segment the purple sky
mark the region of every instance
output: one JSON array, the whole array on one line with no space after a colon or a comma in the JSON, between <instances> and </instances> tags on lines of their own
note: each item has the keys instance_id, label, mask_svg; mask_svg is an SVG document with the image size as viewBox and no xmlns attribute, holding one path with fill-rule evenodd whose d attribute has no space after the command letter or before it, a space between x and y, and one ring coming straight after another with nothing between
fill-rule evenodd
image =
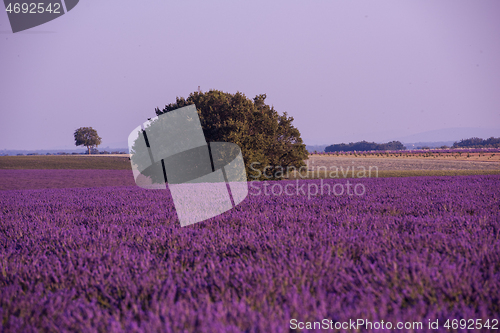
<instances>
[{"instance_id":1,"label":"purple sky","mask_svg":"<svg viewBox=\"0 0 500 333\"><path fill-rule=\"evenodd\" d=\"M12 34L5 10L0 12L0 149L41 149L74 147L73 131L80 126L93 126L104 140L101 146L124 147L130 131L154 115L154 109L174 101L176 96L186 96L201 86L201 90L217 89L233 93L239 90L252 99L256 94L267 93L267 101L281 113L285 111L294 118L305 142L309 144L335 143L362 140L383 141L431 130L455 127L500 128L500 0L349 1L345 0L311 1L221 1L217 0L155 1L82 0L73 10L57 19L24 32Z\"/></svg>"}]
</instances>

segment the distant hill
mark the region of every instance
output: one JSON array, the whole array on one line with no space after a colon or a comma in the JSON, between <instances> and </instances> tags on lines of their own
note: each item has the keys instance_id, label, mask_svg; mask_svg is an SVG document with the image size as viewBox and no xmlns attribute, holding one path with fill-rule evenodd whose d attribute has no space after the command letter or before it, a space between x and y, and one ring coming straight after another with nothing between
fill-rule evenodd
<instances>
[{"instance_id":1,"label":"distant hill","mask_svg":"<svg viewBox=\"0 0 500 333\"><path fill-rule=\"evenodd\" d=\"M402 144L409 150L418 149L424 147L435 148L439 148L443 146L451 147L456 141L438 141L436 142L403 142ZM325 144L323 145L306 145L306 148L308 152L312 152L316 151L319 152L325 152L326 147L331 146L326 144Z\"/></svg>"},{"instance_id":2,"label":"distant hill","mask_svg":"<svg viewBox=\"0 0 500 333\"><path fill-rule=\"evenodd\" d=\"M495 137L500 137L500 128L470 128L447 128L423 132L407 136L391 139L407 143L430 143L434 142L436 143L447 142L453 144L453 142L474 137L484 138Z\"/></svg>"},{"instance_id":3,"label":"distant hill","mask_svg":"<svg viewBox=\"0 0 500 333\"><path fill-rule=\"evenodd\" d=\"M323 144L325 145L306 145L306 150L309 152L313 152L315 151L320 152L324 152L326 147L330 145L326 144Z\"/></svg>"},{"instance_id":4,"label":"distant hill","mask_svg":"<svg viewBox=\"0 0 500 333\"><path fill-rule=\"evenodd\" d=\"M390 138L384 142L395 141L400 141L408 150L416 149L420 147L438 148L444 146L452 147L454 143L464 139L468 139L474 137L485 138L496 137L500 137L500 128L483 128L466 127L462 128L447 128L436 130L422 132L402 137ZM331 144L315 145L306 145L306 149L310 152L318 151L319 152L324 152L326 147L332 145ZM382 141L377 141L377 143L382 143Z\"/></svg>"}]
</instances>

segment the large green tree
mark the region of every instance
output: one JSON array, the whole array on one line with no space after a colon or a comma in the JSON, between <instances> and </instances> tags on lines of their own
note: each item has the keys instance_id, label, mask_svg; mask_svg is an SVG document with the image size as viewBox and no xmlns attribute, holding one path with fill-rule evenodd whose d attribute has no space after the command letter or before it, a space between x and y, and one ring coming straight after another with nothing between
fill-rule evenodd
<instances>
[{"instance_id":1,"label":"large green tree","mask_svg":"<svg viewBox=\"0 0 500 333\"><path fill-rule=\"evenodd\" d=\"M208 142L231 142L240 146L249 180L279 179L284 176L287 170L297 169L304 165L303 161L308 155L300 135L299 130L292 125L293 117L288 117L286 112L280 115L272 106L265 104L266 94L256 96L253 100L247 98L244 94L239 92L232 94L216 90L211 90L207 92L192 92L188 98L178 97L175 103L168 104L162 110L156 108L156 116L195 103L198 112L205 137Z\"/></svg>"},{"instance_id":2,"label":"large green tree","mask_svg":"<svg viewBox=\"0 0 500 333\"><path fill-rule=\"evenodd\" d=\"M102 138L98 135L96 130L91 127L82 127L77 129L74 133L75 145L78 146L82 145L88 148L88 154L91 155L91 148L96 147L101 144Z\"/></svg>"}]
</instances>

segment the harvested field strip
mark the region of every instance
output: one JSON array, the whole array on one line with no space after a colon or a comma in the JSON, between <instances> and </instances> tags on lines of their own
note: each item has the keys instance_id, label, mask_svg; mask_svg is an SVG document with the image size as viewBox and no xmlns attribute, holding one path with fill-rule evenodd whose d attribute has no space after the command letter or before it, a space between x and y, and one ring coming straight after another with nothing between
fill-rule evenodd
<instances>
[{"instance_id":1,"label":"harvested field strip","mask_svg":"<svg viewBox=\"0 0 500 333\"><path fill-rule=\"evenodd\" d=\"M311 156L306 161L307 169L311 171L320 169L334 170L335 167L340 168L354 167L357 171L361 167L368 169L370 166L379 168L377 170L500 170L500 162L488 161L472 161L450 160L417 159L401 158L358 158L315 156Z\"/></svg>"},{"instance_id":2,"label":"harvested field strip","mask_svg":"<svg viewBox=\"0 0 500 333\"><path fill-rule=\"evenodd\" d=\"M96 169L119 170L131 170L131 164L129 158L125 156L124 157L84 156L80 155L62 156L52 155L50 156L0 156L0 169Z\"/></svg>"},{"instance_id":3,"label":"harvested field strip","mask_svg":"<svg viewBox=\"0 0 500 333\"><path fill-rule=\"evenodd\" d=\"M306 175L305 171L300 175L297 173L291 174L288 179L316 179L339 178L339 179L346 178L374 178L397 177L433 176L458 176L481 175L496 175L500 174L500 170L381 170L377 172L372 169L370 174L367 168L366 174L364 177L355 170L353 175L351 171L346 172L343 174L339 170L339 177L331 176L331 172L319 171L308 171Z\"/></svg>"}]
</instances>

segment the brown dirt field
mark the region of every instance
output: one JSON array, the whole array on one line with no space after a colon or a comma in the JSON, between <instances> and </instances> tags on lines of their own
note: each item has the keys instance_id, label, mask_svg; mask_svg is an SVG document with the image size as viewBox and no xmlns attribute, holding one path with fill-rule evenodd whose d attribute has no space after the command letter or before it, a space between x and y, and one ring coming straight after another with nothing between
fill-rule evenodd
<instances>
[{"instance_id":1,"label":"brown dirt field","mask_svg":"<svg viewBox=\"0 0 500 333\"><path fill-rule=\"evenodd\" d=\"M357 171L359 166L367 169L371 166L378 167L378 170L469 170L500 170L500 161L467 160L449 159L420 158L388 157L343 157L319 155L310 155L306 163L310 171L318 170L318 167L325 167L329 170L336 167L340 168L355 167Z\"/></svg>"},{"instance_id":2,"label":"brown dirt field","mask_svg":"<svg viewBox=\"0 0 500 333\"><path fill-rule=\"evenodd\" d=\"M400 177L423 176L449 176L472 175L500 174L500 162L494 161L443 159L424 158L384 157L349 157L345 156L341 157L324 155L309 155L309 159L305 161L307 166L300 169L300 174L291 172L289 179L304 178L354 178L377 177Z\"/></svg>"},{"instance_id":3,"label":"brown dirt field","mask_svg":"<svg viewBox=\"0 0 500 333\"><path fill-rule=\"evenodd\" d=\"M0 169L97 169L120 170L131 170L131 164L128 155L116 155L112 156L94 155L36 155L34 156L0 156Z\"/></svg>"}]
</instances>

